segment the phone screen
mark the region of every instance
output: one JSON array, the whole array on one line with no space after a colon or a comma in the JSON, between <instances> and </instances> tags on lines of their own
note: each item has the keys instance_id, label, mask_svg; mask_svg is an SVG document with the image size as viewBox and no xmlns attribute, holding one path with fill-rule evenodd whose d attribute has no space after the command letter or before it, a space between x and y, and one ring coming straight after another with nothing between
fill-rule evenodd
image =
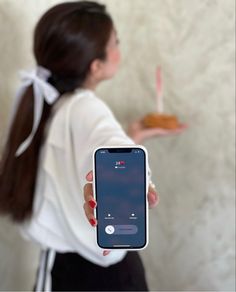
<instances>
[{"instance_id":1,"label":"phone screen","mask_svg":"<svg viewBox=\"0 0 236 292\"><path fill-rule=\"evenodd\" d=\"M146 152L141 148L100 148L94 153L95 173L95 195L97 202L96 216L98 221L97 230L97 242L100 247L105 248L111 248L140 249L144 247L147 241L146 219Z\"/></svg>"}]
</instances>

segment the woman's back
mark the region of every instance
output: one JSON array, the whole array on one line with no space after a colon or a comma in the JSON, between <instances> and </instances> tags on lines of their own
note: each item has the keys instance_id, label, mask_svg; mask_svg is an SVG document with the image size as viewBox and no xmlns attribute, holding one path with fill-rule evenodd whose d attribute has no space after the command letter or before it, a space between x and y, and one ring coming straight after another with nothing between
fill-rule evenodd
<instances>
[{"instance_id":1,"label":"woman's back","mask_svg":"<svg viewBox=\"0 0 236 292\"><path fill-rule=\"evenodd\" d=\"M79 90L70 97L62 98L53 110L52 117L47 128L47 136L41 151L40 163L39 165L32 219L26 222L23 227L23 233L28 237L39 243L43 247L48 247L63 252L78 252L91 261L97 264L105 266L118 261L124 256L125 252L121 251L113 252L111 257L104 257L101 252L94 239L94 230L88 222L85 216L83 206L84 202L83 193L83 187L86 182L85 178L87 173L92 169L92 154L94 149L99 145L103 145L103 141L110 145L135 144L124 132L108 107L90 90Z\"/></svg>"}]
</instances>

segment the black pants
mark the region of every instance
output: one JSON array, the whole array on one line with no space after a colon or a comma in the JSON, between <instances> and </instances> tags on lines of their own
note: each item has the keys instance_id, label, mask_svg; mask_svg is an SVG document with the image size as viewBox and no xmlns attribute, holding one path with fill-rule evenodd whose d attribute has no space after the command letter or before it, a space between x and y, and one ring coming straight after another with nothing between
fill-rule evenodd
<instances>
[{"instance_id":1,"label":"black pants","mask_svg":"<svg viewBox=\"0 0 236 292\"><path fill-rule=\"evenodd\" d=\"M94 264L86 260L82 257L75 253L56 253L56 256L53 268L51 273L52 279L52 291L148 291L143 264L137 252L134 251L128 252L124 259L118 263L105 268Z\"/></svg>"}]
</instances>

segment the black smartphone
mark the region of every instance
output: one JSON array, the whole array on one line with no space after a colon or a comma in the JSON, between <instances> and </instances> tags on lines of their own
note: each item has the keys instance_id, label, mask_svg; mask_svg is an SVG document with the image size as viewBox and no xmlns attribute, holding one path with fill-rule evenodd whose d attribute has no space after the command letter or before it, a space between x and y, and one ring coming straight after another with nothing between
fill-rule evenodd
<instances>
[{"instance_id":1,"label":"black smartphone","mask_svg":"<svg viewBox=\"0 0 236 292\"><path fill-rule=\"evenodd\" d=\"M98 220L98 224L96 228L96 236L98 246L105 249L120 249L137 250L145 248L148 243L148 209L147 194L148 190L147 177L147 166L148 156L147 151L144 146L135 145L133 146L106 146L95 149L93 156L93 160L94 178L93 189L97 205L95 212L96 219Z\"/></svg>"}]
</instances>

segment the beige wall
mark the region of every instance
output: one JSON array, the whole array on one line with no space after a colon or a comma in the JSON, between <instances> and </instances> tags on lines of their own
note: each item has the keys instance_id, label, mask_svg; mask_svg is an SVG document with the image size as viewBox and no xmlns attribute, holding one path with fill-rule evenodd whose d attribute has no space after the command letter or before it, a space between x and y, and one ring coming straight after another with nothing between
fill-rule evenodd
<instances>
[{"instance_id":1,"label":"beige wall","mask_svg":"<svg viewBox=\"0 0 236 292\"><path fill-rule=\"evenodd\" d=\"M155 73L156 65L160 64L163 68L165 83L165 105L166 111L177 115L190 126L189 130L178 136L154 139L144 143L150 153L150 161L153 172L153 180L157 183L161 198L161 202L158 208L150 212L150 243L148 248L141 253L145 263L149 283L152 290L205 290L226 291L235 289L234 274L235 268L234 255L235 232L234 218L235 214L234 181L234 129L235 117L234 113L235 45L235 0L108 0L103 2L107 4L116 22L123 53L123 63L119 73L115 79L104 84L99 90L101 98L106 100L124 127L131 121L154 109L155 101ZM31 49L32 30L39 16L49 7L60 1L46 0L0 0L0 138L2 143L12 97L19 83L16 72L21 68L30 68L33 64ZM22 241L13 225L4 219L0 224L0 290L22 290L31 289L37 264L38 249Z\"/></svg>"}]
</instances>

